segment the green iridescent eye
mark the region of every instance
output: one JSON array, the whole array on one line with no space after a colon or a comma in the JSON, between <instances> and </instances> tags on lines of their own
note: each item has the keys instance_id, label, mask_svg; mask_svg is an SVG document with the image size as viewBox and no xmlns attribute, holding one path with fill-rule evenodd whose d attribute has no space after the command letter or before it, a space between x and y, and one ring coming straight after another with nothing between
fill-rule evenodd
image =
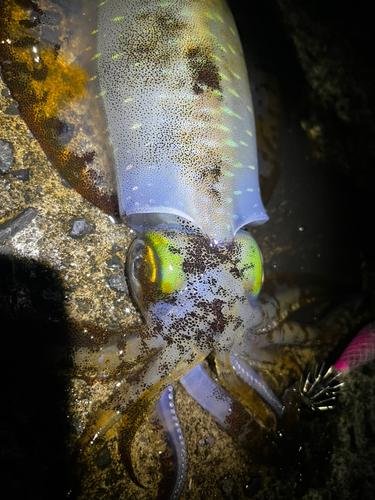
<instances>
[{"instance_id":1,"label":"green iridescent eye","mask_svg":"<svg viewBox=\"0 0 375 500\"><path fill-rule=\"evenodd\" d=\"M175 241L160 232L154 231L149 231L143 236L136 239L132 244L129 250L127 272L133 296L141 307L146 305L146 303L154 302L163 295L169 294L181 288L185 280L185 276L182 269L183 261Z\"/></svg>"},{"instance_id":2,"label":"green iridescent eye","mask_svg":"<svg viewBox=\"0 0 375 500\"><path fill-rule=\"evenodd\" d=\"M263 281L264 276L263 273L263 260L261 252L254 238L244 231L239 231L236 236L234 241L239 244L240 250L240 262L238 265L239 270L243 278L244 287L246 292L250 294L252 298L256 298L260 291Z\"/></svg>"},{"instance_id":3,"label":"green iridescent eye","mask_svg":"<svg viewBox=\"0 0 375 500\"><path fill-rule=\"evenodd\" d=\"M151 244L146 246L146 256L147 262L150 272L150 281L155 283L158 277L158 285L162 293L169 294L179 289L182 285L185 279L182 269L183 260L173 241L162 234L155 231L146 234Z\"/></svg>"}]
</instances>

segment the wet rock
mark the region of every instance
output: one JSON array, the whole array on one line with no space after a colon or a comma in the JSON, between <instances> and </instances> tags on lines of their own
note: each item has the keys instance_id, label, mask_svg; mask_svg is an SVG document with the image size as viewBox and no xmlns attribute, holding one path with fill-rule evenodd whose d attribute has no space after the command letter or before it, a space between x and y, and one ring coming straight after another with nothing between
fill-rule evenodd
<instances>
[{"instance_id":1,"label":"wet rock","mask_svg":"<svg viewBox=\"0 0 375 500\"><path fill-rule=\"evenodd\" d=\"M223 494L224 498L229 498L227 499L233 498L233 495L234 481L232 477L228 476L223 479L221 483L221 487Z\"/></svg>"},{"instance_id":2,"label":"wet rock","mask_svg":"<svg viewBox=\"0 0 375 500\"><path fill-rule=\"evenodd\" d=\"M28 182L30 178L29 173L29 169L19 169L21 170L12 171L12 174L15 178L24 182Z\"/></svg>"},{"instance_id":3,"label":"wet rock","mask_svg":"<svg viewBox=\"0 0 375 500\"><path fill-rule=\"evenodd\" d=\"M20 214L8 220L0 225L0 243L6 242L4 241L13 237L19 232L26 228L36 216L37 212L33 208L29 207Z\"/></svg>"},{"instance_id":4,"label":"wet rock","mask_svg":"<svg viewBox=\"0 0 375 500\"><path fill-rule=\"evenodd\" d=\"M115 244L112 245L111 252L113 255L117 253L118 252L123 250L124 249L120 247L120 246L115 243Z\"/></svg>"},{"instance_id":5,"label":"wet rock","mask_svg":"<svg viewBox=\"0 0 375 500\"><path fill-rule=\"evenodd\" d=\"M116 274L114 274L108 278L108 284L111 289L118 292L123 293L129 294L128 288L125 277L124 275Z\"/></svg>"},{"instance_id":6,"label":"wet rock","mask_svg":"<svg viewBox=\"0 0 375 500\"><path fill-rule=\"evenodd\" d=\"M93 231L93 229L83 218L81 219L76 219L73 223L72 228L69 234L72 238L76 239L80 239L89 234Z\"/></svg>"},{"instance_id":7,"label":"wet rock","mask_svg":"<svg viewBox=\"0 0 375 500\"><path fill-rule=\"evenodd\" d=\"M123 269L123 265L124 267L122 260L116 255L110 259L106 261L107 266L112 269Z\"/></svg>"},{"instance_id":8,"label":"wet rock","mask_svg":"<svg viewBox=\"0 0 375 500\"><path fill-rule=\"evenodd\" d=\"M0 255L11 255L12 253L12 251L8 246L4 245L0 245Z\"/></svg>"},{"instance_id":9,"label":"wet rock","mask_svg":"<svg viewBox=\"0 0 375 500\"><path fill-rule=\"evenodd\" d=\"M29 155L28 153L24 155L22 160L23 162L23 167L26 168L32 168L30 167L38 168L39 164L39 162L35 155L34 155L31 151Z\"/></svg>"},{"instance_id":10,"label":"wet rock","mask_svg":"<svg viewBox=\"0 0 375 500\"><path fill-rule=\"evenodd\" d=\"M0 139L0 174L5 174L9 173L9 172L12 167L14 162L14 158L12 149L13 149L11 144L7 141L3 140Z\"/></svg>"},{"instance_id":11,"label":"wet rock","mask_svg":"<svg viewBox=\"0 0 375 500\"><path fill-rule=\"evenodd\" d=\"M23 155L23 157L22 161L25 162L34 155L33 154L30 150L28 153L27 151L27 153Z\"/></svg>"},{"instance_id":12,"label":"wet rock","mask_svg":"<svg viewBox=\"0 0 375 500\"><path fill-rule=\"evenodd\" d=\"M8 115L12 115L12 116L20 114L18 106L15 102L9 105L4 112L4 114Z\"/></svg>"},{"instance_id":13,"label":"wet rock","mask_svg":"<svg viewBox=\"0 0 375 500\"><path fill-rule=\"evenodd\" d=\"M111 458L110 453L107 447L108 446L104 446L99 452L96 458L95 463L98 468L102 470L105 470L111 463Z\"/></svg>"},{"instance_id":14,"label":"wet rock","mask_svg":"<svg viewBox=\"0 0 375 500\"><path fill-rule=\"evenodd\" d=\"M214 436L210 435L208 437L207 435L206 441L207 445L211 448L213 447L215 443L215 439Z\"/></svg>"},{"instance_id":15,"label":"wet rock","mask_svg":"<svg viewBox=\"0 0 375 500\"><path fill-rule=\"evenodd\" d=\"M120 326L116 324L109 324L106 326L106 330L113 331L119 330L120 328Z\"/></svg>"},{"instance_id":16,"label":"wet rock","mask_svg":"<svg viewBox=\"0 0 375 500\"><path fill-rule=\"evenodd\" d=\"M61 184L65 187L69 189L73 189L73 188L69 182L67 181L66 180L60 173L59 176L61 180Z\"/></svg>"}]
</instances>

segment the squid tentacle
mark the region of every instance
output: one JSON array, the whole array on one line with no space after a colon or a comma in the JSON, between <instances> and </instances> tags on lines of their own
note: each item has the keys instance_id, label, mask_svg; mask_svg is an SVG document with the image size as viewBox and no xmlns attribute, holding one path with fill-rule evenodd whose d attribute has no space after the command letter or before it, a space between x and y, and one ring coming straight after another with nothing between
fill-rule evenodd
<instances>
[{"instance_id":1,"label":"squid tentacle","mask_svg":"<svg viewBox=\"0 0 375 500\"><path fill-rule=\"evenodd\" d=\"M163 499L174 500L178 499L184 487L187 478L188 462L187 451L181 425L176 412L174 397L174 389L171 384L163 393L156 404L157 413L167 435L167 438L170 443L172 450L174 466L174 472L172 482L169 486L168 491L162 491L166 489L165 483L169 482L169 478L164 470L162 483L159 488L159 497L163 494Z\"/></svg>"},{"instance_id":2,"label":"squid tentacle","mask_svg":"<svg viewBox=\"0 0 375 500\"><path fill-rule=\"evenodd\" d=\"M260 397L271 407L279 418L282 417L285 408L279 399L259 376L239 355L232 350L230 356L230 358L233 370L240 379L257 392Z\"/></svg>"},{"instance_id":3,"label":"squid tentacle","mask_svg":"<svg viewBox=\"0 0 375 500\"><path fill-rule=\"evenodd\" d=\"M245 409L245 408L211 378L201 364L200 364L181 378L180 382L189 395L197 401L199 405L212 415L219 425L223 428L244 446L249 447L254 450L258 450L264 438L263 433L264 429L260 425Z\"/></svg>"},{"instance_id":4,"label":"squid tentacle","mask_svg":"<svg viewBox=\"0 0 375 500\"><path fill-rule=\"evenodd\" d=\"M143 486L138 479L134 470L131 455L132 445L136 434L144 421L148 416L153 405L169 385L177 380L192 367L204 359L205 354L189 353L181 360L177 360L175 364L170 364L170 355L167 348L162 351L156 350L153 355L148 357L140 367L129 371L117 385L110 396L92 415L76 445L76 450L81 454L80 450L87 450L87 457L94 457L99 451L107 440L117 431L119 438L119 451L121 455L126 469L134 483L141 487ZM165 366L169 360L170 374L158 371L159 366ZM159 374L150 381L149 374L155 372Z\"/></svg>"}]
</instances>

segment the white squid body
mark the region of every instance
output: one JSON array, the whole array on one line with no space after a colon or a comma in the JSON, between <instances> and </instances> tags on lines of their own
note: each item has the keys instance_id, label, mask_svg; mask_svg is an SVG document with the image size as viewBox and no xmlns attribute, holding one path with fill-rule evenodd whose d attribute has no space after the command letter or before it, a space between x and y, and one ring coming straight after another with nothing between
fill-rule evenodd
<instances>
[{"instance_id":1,"label":"white squid body","mask_svg":"<svg viewBox=\"0 0 375 500\"><path fill-rule=\"evenodd\" d=\"M107 345L74 350L76 365L85 371L122 378L103 405L94 413L77 445L83 449L121 420L121 446L126 463L130 463L131 444L138 428L165 388L191 371L214 350L218 374L224 374L229 385L238 386L238 381L231 367L230 352L235 349L242 354L246 333L260 321L256 301L262 281L262 261L259 249L252 237L239 229L250 224L260 224L268 219L260 198L254 117L247 72L234 20L225 2L221 0L107 0L99 3L87 0L81 4L68 0L62 3L66 11L66 27L61 26L62 49L41 46L40 54L46 69L42 89L34 77L36 58L30 64L30 79L35 87L30 100L24 88L17 90L18 72L27 54L18 59L17 44L12 44L6 57L17 62L8 78L47 154L71 184L98 207L107 182L101 173L115 165L120 214L142 233L129 247L127 267L130 288L145 318L145 326L126 335L126 349L123 332L112 335ZM63 132L75 116L81 117L70 141L65 146ZM12 37L22 40L29 22L24 22ZM62 94L48 101L56 87ZM58 70L62 73L57 84L53 76ZM31 23L31 34L39 26ZM69 80L74 83L65 92ZM108 133L112 147L107 144Z\"/></svg>"},{"instance_id":2,"label":"white squid body","mask_svg":"<svg viewBox=\"0 0 375 500\"><path fill-rule=\"evenodd\" d=\"M114 154L120 211L136 229L143 230L162 221L174 222L177 216L190 220L215 244L231 242L238 229L246 225L263 223L268 219L262 204L259 189L254 117L248 78L241 45L233 18L224 0L178 0L172 1L106 0L98 9L97 53L98 72Z\"/></svg>"}]
</instances>

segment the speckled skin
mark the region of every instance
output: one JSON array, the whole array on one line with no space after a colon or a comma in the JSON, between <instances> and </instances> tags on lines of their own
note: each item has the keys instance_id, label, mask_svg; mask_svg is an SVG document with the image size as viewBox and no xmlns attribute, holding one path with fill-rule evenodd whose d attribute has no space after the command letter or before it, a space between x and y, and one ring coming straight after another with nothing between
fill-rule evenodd
<instances>
[{"instance_id":1,"label":"speckled skin","mask_svg":"<svg viewBox=\"0 0 375 500\"><path fill-rule=\"evenodd\" d=\"M241 338L249 327L260 320L254 303L262 283L262 264L258 247L249 235L238 231L242 226L267 220L260 197L258 177L253 110L245 64L234 22L225 2L186 2L168 3L127 2L126 16L119 10L123 3L107 2L97 8L87 2L90 28L82 27L82 49L91 52L90 58L72 57L69 43L61 48L32 44L30 49L13 43L27 34L27 23L19 24L12 20L26 16L20 8L7 1L2 32L11 42L3 47L3 60L8 57L13 64L5 67L7 79L26 119L54 163L67 179L94 203L112 212L113 197L109 189L110 177L104 175L111 157L104 139L100 139L95 151L85 150L79 132L69 142L64 135L72 113L84 113L83 128L101 130L103 103L112 147L121 215L139 229L163 222L167 225L153 229L156 238L163 237L181 262L180 277L170 290L162 279L156 281L145 273L136 277L132 266L140 256L144 268L152 264L146 251L139 256L130 249L128 268L133 295L146 319L146 326L130 335L112 335L108 344L101 342L100 355L95 347L96 333L89 342L90 328L72 327L72 335L75 340L74 358L80 374L94 373L97 380L120 380L104 407L93 415L80 442L97 442L117 422L127 432L120 447L131 472L130 447L136 431L165 387L198 364L215 348L218 366L222 373L230 370L229 353L236 337ZM23 87L18 72L20 59L31 83ZM158 248L155 255L162 260L166 248ZM74 4L67 3L72 9L70 24L74 25ZM32 16L44 16L36 9ZM35 74L44 67L42 77Z\"/></svg>"},{"instance_id":2,"label":"speckled skin","mask_svg":"<svg viewBox=\"0 0 375 500\"><path fill-rule=\"evenodd\" d=\"M92 415L90 422L80 440L79 446L86 446L90 440L94 452L113 426L119 426L123 430L120 449L128 468L135 479L130 458L131 444L138 429L153 404L167 386L180 378L199 364L214 350L218 368L231 384L234 379L229 357L234 342L244 337L250 326L260 323L261 314L255 303L260 287L261 261L258 247L250 235L242 231L237 234L232 244L228 247L213 246L197 228L186 222L177 228L167 225L149 231L135 240L129 250L128 267L130 283L146 322L141 330L125 334L113 335L110 342L94 352L84 345L75 351L75 362L83 373L96 373L96 378L104 380L119 380L104 406ZM169 251L181 258L183 280L170 294L162 291L163 281L156 266L156 278L152 280L153 269L149 269L152 259L147 256L153 251L156 258L163 259L163 251L157 256L153 243L155 236L165 241Z\"/></svg>"},{"instance_id":3,"label":"speckled skin","mask_svg":"<svg viewBox=\"0 0 375 500\"><path fill-rule=\"evenodd\" d=\"M47 63L49 52L22 50L7 48L6 56L15 61L24 58L33 85L24 87L18 83L18 64L6 66L8 80L30 126L59 170L92 201L105 208L111 198L100 175L100 155L83 149L78 137L65 146L60 132L75 106L84 110L84 126L101 127L94 120L103 99L112 145L121 213L137 228L165 222L139 238L144 242L154 234L166 238L168 251L180 257L182 275L167 293L163 279L151 279L146 269L150 261L144 245L138 275L132 267L138 256L136 239L129 253L128 275L140 284L131 289L145 319L145 326L132 332L118 333L102 337L94 327L75 325L71 330L74 345L73 354L78 376L115 385L104 403L92 413L77 444L85 461L95 456L116 429L119 433L119 449L128 470L136 482L130 452L136 432L165 388L180 378L214 352L217 371L231 391L245 403L248 390L237 379L229 362L232 347L245 356L253 352L259 361L268 357L261 350L271 342L287 343L291 338L273 339L255 331L262 317L267 320L269 310L260 311L255 303L262 280L262 265L258 247L249 235L238 230L242 226L267 220L259 193L254 120L248 80L241 47L232 18L224 2L186 2L176 4L151 2L139 12L139 2L129 2L129 16L122 16L117 2L108 2L92 13L92 20L98 19L97 30L89 31L86 48L98 66L85 65L82 72L79 56L72 62L66 47ZM68 93L64 85L48 109L45 103L51 95L53 71L62 71L61 81L75 81ZM42 62L48 69L39 84L34 74ZM92 99L89 114L83 99L85 90ZM138 45L144 30L147 36L145 44ZM155 252L160 260L165 252L163 247ZM8 36L25 36L21 30ZM128 37L122 46L122 33ZM243 421L244 410L237 410ZM161 51L164 57L154 58ZM151 202L149 187L155 202Z\"/></svg>"},{"instance_id":4,"label":"speckled skin","mask_svg":"<svg viewBox=\"0 0 375 500\"><path fill-rule=\"evenodd\" d=\"M98 71L115 157L120 213L139 229L148 223L147 214L159 214L164 219L170 215L185 217L196 225L212 240L218 242L231 242L238 229L248 224L262 223L268 219L260 199L254 116L247 73L241 45L233 18L225 2L216 0L160 2L118 1L108 1L99 8L97 41Z\"/></svg>"}]
</instances>

